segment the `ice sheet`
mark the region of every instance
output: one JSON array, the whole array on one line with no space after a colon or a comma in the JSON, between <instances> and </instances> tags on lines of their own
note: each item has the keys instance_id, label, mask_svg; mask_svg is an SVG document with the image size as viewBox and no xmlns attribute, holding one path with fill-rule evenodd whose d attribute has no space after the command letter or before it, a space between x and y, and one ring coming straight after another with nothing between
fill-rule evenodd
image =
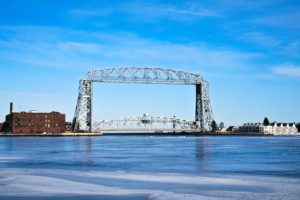
<instances>
[{"instance_id":1,"label":"ice sheet","mask_svg":"<svg viewBox=\"0 0 300 200\"><path fill-rule=\"evenodd\" d=\"M79 171L75 170L23 169L5 169L1 171L0 182L0 199L7 199L19 197L33 197L38 197L58 199L63 197L66 199L74 197L96 199L124 199L128 198L149 199L243 199L299 199L300 195L299 187L300 181L296 178L291 178L263 176L229 175L216 174L202 175L188 175L177 173L149 173L116 171Z\"/></svg>"}]
</instances>

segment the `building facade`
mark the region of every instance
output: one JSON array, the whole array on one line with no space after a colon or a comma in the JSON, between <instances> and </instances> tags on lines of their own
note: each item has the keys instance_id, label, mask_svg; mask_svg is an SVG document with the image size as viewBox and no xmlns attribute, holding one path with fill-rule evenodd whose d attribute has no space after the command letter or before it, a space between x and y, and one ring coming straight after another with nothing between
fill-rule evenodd
<instances>
[{"instance_id":1,"label":"building facade","mask_svg":"<svg viewBox=\"0 0 300 200\"><path fill-rule=\"evenodd\" d=\"M260 123L245 123L244 125L239 127L238 130L240 132L254 133L258 133L260 132L260 128L262 124Z\"/></svg>"},{"instance_id":2,"label":"building facade","mask_svg":"<svg viewBox=\"0 0 300 200\"><path fill-rule=\"evenodd\" d=\"M6 116L6 127L7 131L13 133L28 134L45 133L43 132L50 133L60 133L65 132L66 128L65 123L65 115L58 112L44 113L35 113L25 112L21 112L19 113L12 113Z\"/></svg>"},{"instance_id":3,"label":"building facade","mask_svg":"<svg viewBox=\"0 0 300 200\"><path fill-rule=\"evenodd\" d=\"M295 123L280 123L274 122L276 123L270 123L269 125L265 125L261 127L261 132L263 133L277 135L287 135L296 134L298 131Z\"/></svg>"},{"instance_id":4,"label":"building facade","mask_svg":"<svg viewBox=\"0 0 300 200\"><path fill-rule=\"evenodd\" d=\"M12 105L11 103L10 110L10 114L6 115L5 128L4 132L9 132L19 134L29 134L52 133L60 133L65 132L66 128L65 115L58 112L43 113L39 112L13 112Z\"/></svg>"},{"instance_id":5,"label":"building facade","mask_svg":"<svg viewBox=\"0 0 300 200\"><path fill-rule=\"evenodd\" d=\"M255 133L259 133L277 135L292 135L297 133L298 131L295 123L279 123L276 122L272 123L268 124L270 125L265 125L261 123L246 123L242 126L239 127L238 131L240 132Z\"/></svg>"}]
</instances>

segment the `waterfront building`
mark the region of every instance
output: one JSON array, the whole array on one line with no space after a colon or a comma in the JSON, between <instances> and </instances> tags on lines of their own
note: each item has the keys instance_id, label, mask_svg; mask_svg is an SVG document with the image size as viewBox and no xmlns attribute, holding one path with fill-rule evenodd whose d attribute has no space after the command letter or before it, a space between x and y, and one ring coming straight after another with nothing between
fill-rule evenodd
<instances>
[{"instance_id":1,"label":"waterfront building","mask_svg":"<svg viewBox=\"0 0 300 200\"><path fill-rule=\"evenodd\" d=\"M259 133L260 131L260 127L263 125L260 123L245 123L244 125L239 127L238 130L238 132L242 132L253 133Z\"/></svg>"},{"instance_id":2,"label":"waterfront building","mask_svg":"<svg viewBox=\"0 0 300 200\"><path fill-rule=\"evenodd\" d=\"M281 123L273 122L275 123L270 123L269 125L261 127L261 131L262 133L278 135L288 135L298 133L297 128L295 123Z\"/></svg>"},{"instance_id":3,"label":"waterfront building","mask_svg":"<svg viewBox=\"0 0 300 200\"><path fill-rule=\"evenodd\" d=\"M49 113L43 112L30 111L28 112L13 112L13 104L11 103L10 109L10 113L6 116L5 127L5 131L8 132L20 134L27 134L50 133L60 133L65 132L66 128L65 115L54 111Z\"/></svg>"},{"instance_id":4,"label":"waterfront building","mask_svg":"<svg viewBox=\"0 0 300 200\"><path fill-rule=\"evenodd\" d=\"M240 126L238 130L239 132L258 133L268 134L279 135L289 135L297 133L297 128L295 123L280 123L274 122L267 125L260 123L246 123L242 126Z\"/></svg>"}]
</instances>

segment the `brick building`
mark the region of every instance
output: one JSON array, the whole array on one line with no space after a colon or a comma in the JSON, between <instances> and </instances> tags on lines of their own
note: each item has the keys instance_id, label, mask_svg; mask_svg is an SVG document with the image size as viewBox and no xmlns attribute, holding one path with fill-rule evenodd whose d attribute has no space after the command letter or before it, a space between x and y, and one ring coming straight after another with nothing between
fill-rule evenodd
<instances>
[{"instance_id":1,"label":"brick building","mask_svg":"<svg viewBox=\"0 0 300 200\"><path fill-rule=\"evenodd\" d=\"M10 112L11 113L6 116L5 127L5 131L8 132L24 134L32 134L45 133L43 132L50 133L60 133L65 132L66 128L65 115L58 112L43 113L37 112L13 112L13 106L11 102L10 108Z\"/></svg>"}]
</instances>

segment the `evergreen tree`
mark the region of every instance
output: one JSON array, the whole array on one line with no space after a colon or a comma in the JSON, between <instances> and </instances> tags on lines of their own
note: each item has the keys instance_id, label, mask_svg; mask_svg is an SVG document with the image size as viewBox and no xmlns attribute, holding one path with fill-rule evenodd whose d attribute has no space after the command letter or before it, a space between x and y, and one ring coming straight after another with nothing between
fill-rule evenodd
<instances>
[{"instance_id":1,"label":"evergreen tree","mask_svg":"<svg viewBox=\"0 0 300 200\"><path fill-rule=\"evenodd\" d=\"M265 117L263 123L263 125L267 126L271 124L270 123L267 117Z\"/></svg>"},{"instance_id":2,"label":"evergreen tree","mask_svg":"<svg viewBox=\"0 0 300 200\"><path fill-rule=\"evenodd\" d=\"M212 133L213 132L215 132L218 128L217 124L215 120L213 120L211 124Z\"/></svg>"}]
</instances>

